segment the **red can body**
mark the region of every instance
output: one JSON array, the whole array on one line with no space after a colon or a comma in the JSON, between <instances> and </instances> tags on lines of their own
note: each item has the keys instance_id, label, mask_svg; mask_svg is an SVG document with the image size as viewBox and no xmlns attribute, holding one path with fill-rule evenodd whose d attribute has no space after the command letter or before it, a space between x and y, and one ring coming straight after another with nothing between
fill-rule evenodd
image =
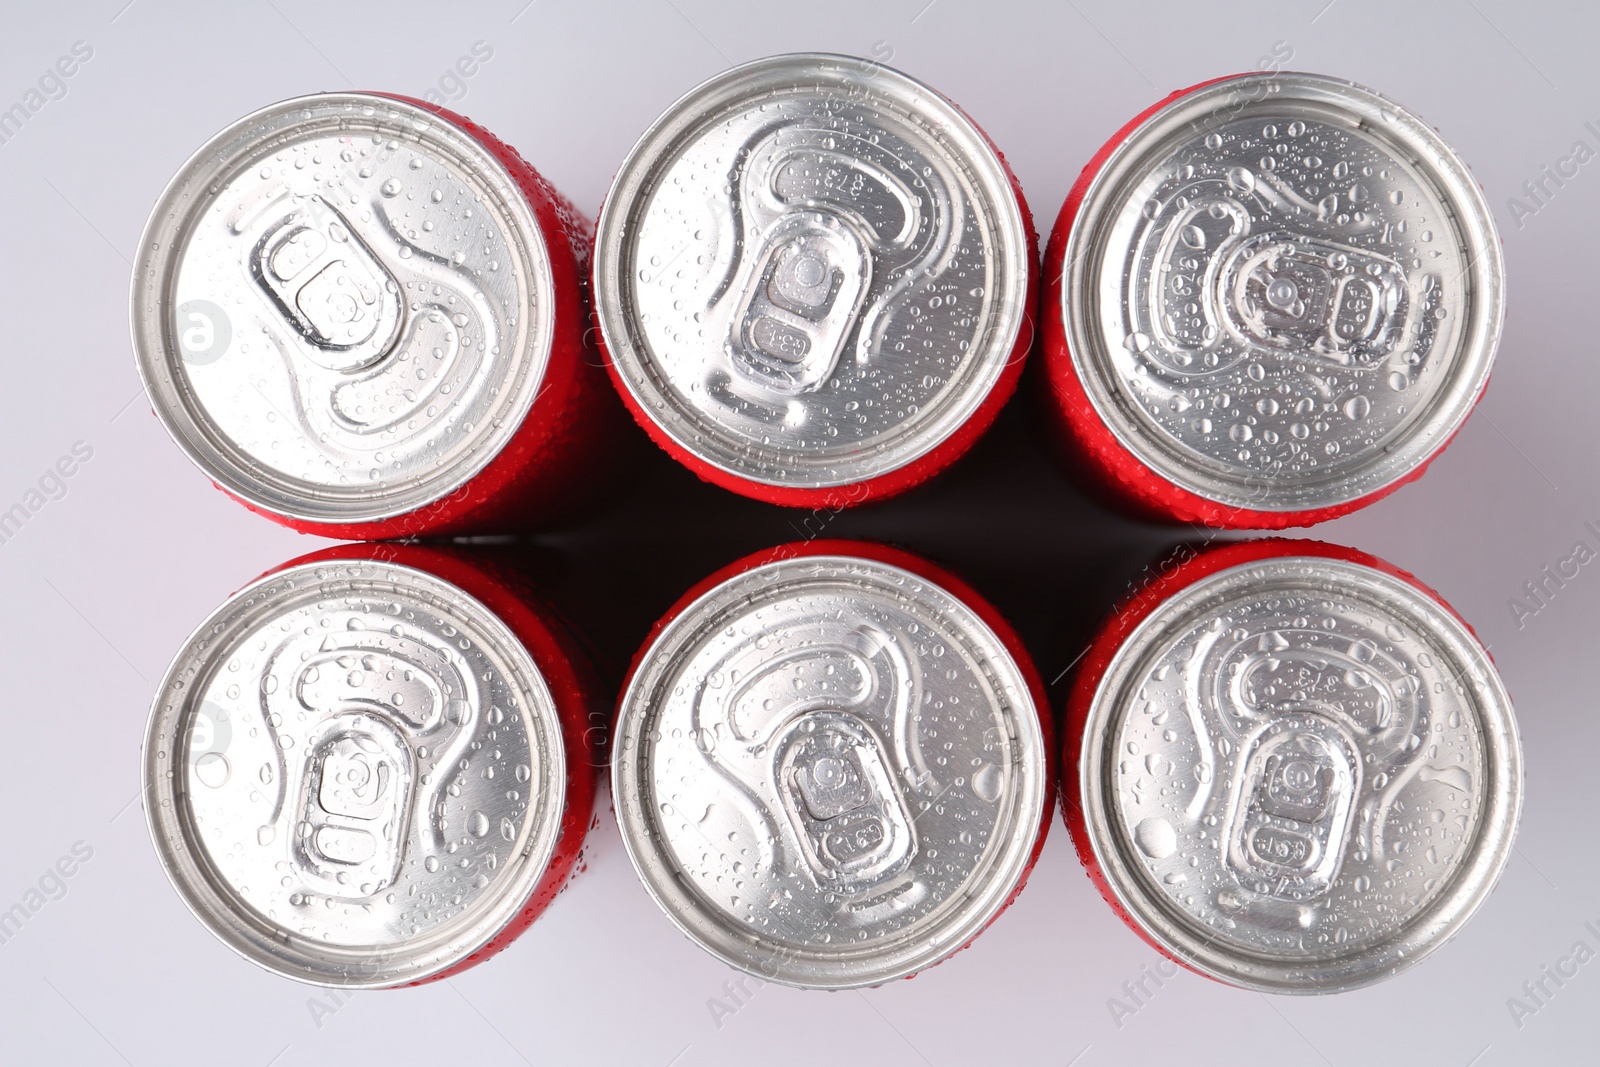
<instances>
[{"instance_id":1,"label":"red can body","mask_svg":"<svg viewBox=\"0 0 1600 1067\"><path fill-rule=\"evenodd\" d=\"M270 106L222 131L179 172L153 213L133 283L134 345L156 412L178 443L218 487L261 515L305 533L346 540L515 532L562 522L602 495L633 435L588 334L587 290L593 226L510 146L467 118L423 101L393 94L355 93L307 97ZM238 216L229 228L217 221L225 211Z\"/></svg>"},{"instance_id":2,"label":"red can body","mask_svg":"<svg viewBox=\"0 0 1600 1067\"><path fill-rule=\"evenodd\" d=\"M1438 593L1407 572L1366 552L1314 540L1273 537L1192 549L1184 546L1150 570L1152 576L1118 605L1098 630L1076 669L1064 712L1064 745L1062 755L1062 813L1079 858L1094 885L1114 911L1140 938L1176 963L1207 977L1218 978L1200 969L1162 943L1124 907L1096 855L1081 800L1084 787L1081 759L1085 749L1087 720L1102 679L1126 640L1155 612L1181 592L1215 574L1241 565L1288 556L1312 556L1368 567L1401 580L1467 626Z\"/></svg>"},{"instance_id":3,"label":"red can body","mask_svg":"<svg viewBox=\"0 0 1600 1067\"><path fill-rule=\"evenodd\" d=\"M642 192L658 167L678 161L677 147L661 138L666 125L698 119L708 99L740 99L739 107L763 108L764 78L784 78L785 91L811 91L819 78L841 79L856 96L890 85L893 92L910 92L911 80L880 66L838 56L776 56L723 73L677 102L643 138L619 171L601 217L600 246L594 262L594 320L608 371L633 418L663 450L706 481L751 498L787 507L837 510L901 494L931 479L966 453L987 430L1016 389L1027 355L1035 343L1038 290L1038 239L1023 190L1000 150L962 109L925 86L917 89L918 108L941 109L941 116L926 119L933 127L962 126L960 167L996 176L982 209L1005 218L970 219L947 230L988 224L1000 236L988 253L995 263L982 263L994 280L995 295L976 286L970 262L940 289L940 267L901 267L889 276L931 284L926 298L935 309L960 297L989 304L972 310L968 319L1015 315L1015 333L998 334L958 348L948 337L920 334L902 325L896 334L883 324L894 316L864 303L854 309L850 330L873 328L886 336L859 339L860 354L838 357L837 366L880 359L897 365L898 378L881 378L874 389L832 397L825 378L806 389L762 396L777 412L814 392L831 402L806 417L838 427L868 411L907 406L915 380L954 378L956 367L1001 365L979 397L970 381L961 395L965 417L937 438L917 439L901 461L869 467L883 451L899 453L907 435L896 438L888 428L865 440L853 453L836 455L828 484L810 484L790 470L780 477L776 469L812 448L769 446L765 430L740 429L738 441L711 449L697 445L720 420L699 409L683 409L640 386L641 379L667 378L659 363L640 369L656 357L640 354L630 284L645 267L644 253L628 246L647 200ZM690 229L681 236L709 260L722 254L708 235L717 227ZM698 339L708 369L718 357L716 338ZM913 398L932 407L950 397L931 393ZM819 170L849 167L836 160L805 165ZM718 305L732 301L719 287L709 298ZM685 391L685 385L674 378L664 397ZM766 238L754 231L738 240L753 245ZM748 102L738 97L744 86L755 86ZM880 136L856 133L857 140L876 142ZM953 336L970 323L948 328ZM924 218L922 228L941 226ZM982 255L963 250L968 261ZM773 437L785 429L775 421ZM703 294L685 295L692 303Z\"/></svg>"},{"instance_id":4,"label":"red can body","mask_svg":"<svg viewBox=\"0 0 1600 1067\"><path fill-rule=\"evenodd\" d=\"M1280 490L1265 474L1251 481L1248 490L1232 499L1219 499L1182 485L1132 450L1126 442L1149 433L1142 427L1114 429L1083 379L1083 360L1075 360L1069 335L1068 276L1082 261L1094 259L1097 249L1088 235L1069 263L1068 245L1093 186L1119 150L1135 142L1205 91L1231 90L1238 101L1255 102L1272 98L1274 79L1308 77L1265 73L1213 78L1173 93L1138 114L1108 139L1085 166L1065 200L1046 247L1042 319L1044 401L1050 418L1052 443L1063 467L1088 490L1111 506L1142 519L1240 529L1281 529L1315 524L1361 509L1420 477L1451 440L1485 388L1499 326L1502 277L1493 225L1475 182L1451 192L1460 204L1444 209L1482 217L1479 229L1463 239L1468 268L1481 259L1486 264L1476 300L1485 307L1485 327L1473 344L1488 353L1451 418L1430 429L1426 442L1413 447L1407 465L1372 481L1371 491L1347 492L1327 503L1272 507ZM1441 169L1448 163L1464 174L1464 167L1436 137ZM1231 118L1247 105L1236 101L1215 112ZM1341 86L1375 100L1383 99L1347 83L1334 83L1335 96ZM1100 391L1126 392L1126 382L1107 381ZM1215 116L1208 114L1189 122L1196 131ZM1123 211L1138 211L1131 203Z\"/></svg>"},{"instance_id":5,"label":"red can body","mask_svg":"<svg viewBox=\"0 0 1600 1067\"><path fill-rule=\"evenodd\" d=\"M937 963L969 946L1021 894L1042 850L1055 805L1057 737L1043 682L1022 640L998 610L965 581L949 571L909 551L882 543L841 539L822 539L785 544L753 553L729 564L694 585L656 622L636 653L622 688L623 700L616 712L621 715L630 684L653 649L661 632L696 600L735 577L762 566L787 560L825 556L855 557L900 568L944 589L980 618L997 637L1026 680L1028 693L1036 708L1043 739L1044 780L1050 784L1025 869L1011 894L972 936Z\"/></svg>"}]
</instances>

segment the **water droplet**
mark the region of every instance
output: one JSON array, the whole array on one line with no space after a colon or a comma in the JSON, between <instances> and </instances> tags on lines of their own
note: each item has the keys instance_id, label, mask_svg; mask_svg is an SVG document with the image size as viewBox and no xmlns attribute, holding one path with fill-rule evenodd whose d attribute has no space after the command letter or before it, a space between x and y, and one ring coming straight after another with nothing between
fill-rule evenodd
<instances>
[{"instance_id":1,"label":"water droplet","mask_svg":"<svg viewBox=\"0 0 1600 1067\"><path fill-rule=\"evenodd\" d=\"M396 196L401 192L403 187L398 178L391 177L380 185L380 193L386 198L392 198Z\"/></svg>"},{"instance_id":2,"label":"water droplet","mask_svg":"<svg viewBox=\"0 0 1600 1067\"><path fill-rule=\"evenodd\" d=\"M999 766L986 762L971 776L971 789L974 795L988 803L995 803L1000 798L1003 782L1003 776Z\"/></svg>"},{"instance_id":3,"label":"water droplet","mask_svg":"<svg viewBox=\"0 0 1600 1067\"><path fill-rule=\"evenodd\" d=\"M201 756L194 765L195 776L201 783L211 788L219 788L227 782L231 772L231 767L225 756L217 752L208 752Z\"/></svg>"},{"instance_id":4,"label":"water droplet","mask_svg":"<svg viewBox=\"0 0 1600 1067\"><path fill-rule=\"evenodd\" d=\"M1177 849L1176 831L1165 818L1153 817L1144 819L1136 826L1134 836L1139 849L1154 859L1163 859L1173 854Z\"/></svg>"}]
</instances>

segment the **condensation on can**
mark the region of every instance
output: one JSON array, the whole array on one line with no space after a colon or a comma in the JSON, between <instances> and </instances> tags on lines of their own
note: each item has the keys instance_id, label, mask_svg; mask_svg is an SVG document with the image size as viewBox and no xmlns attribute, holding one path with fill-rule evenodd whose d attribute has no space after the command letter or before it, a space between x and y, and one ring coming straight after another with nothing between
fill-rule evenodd
<instances>
[{"instance_id":1,"label":"condensation on can","mask_svg":"<svg viewBox=\"0 0 1600 1067\"><path fill-rule=\"evenodd\" d=\"M1081 861L1106 900L1138 935L1179 964L1219 981L1265 992L1299 994L1338 992L1379 982L1417 963L1454 935L1489 894L1511 853L1521 801L1521 754L1511 702L1484 647L1441 598L1410 575L1365 553L1309 540L1264 539L1185 552L1117 607L1083 656L1068 700L1063 761L1063 812Z\"/></svg>"},{"instance_id":2,"label":"condensation on can","mask_svg":"<svg viewBox=\"0 0 1600 1067\"><path fill-rule=\"evenodd\" d=\"M606 754L606 714L594 672L575 636L518 574L463 550L392 544L340 545L291 561L240 590L199 627L173 661L156 694L144 751L145 806L158 857L184 902L218 939L246 959L285 977L327 986L376 989L419 984L451 976L498 953L530 925L578 871Z\"/></svg>"},{"instance_id":3,"label":"condensation on can","mask_svg":"<svg viewBox=\"0 0 1600 1067\"><path fill-rule=\"evenodd\" d=\"M1417 477L1458 431L1487 384L1503 317L1503 264L1492 214L1466 166L1431 128L1401 106L1353 83L1311 74L1263 73L1216 79L1173 94L1129 121L1090 161L1067 198L1045 254L1044 359L1057 445L1069 470L1113 502L1146 517L1235 528L1309 526L1367 505Z\"/></svg>"},{"instance_id":4,"label":"condensation on can","mask_svg":"<svg viewBox=\"0 0 1600 1067\"><path fill-rule=\"evenodd\" d=\"M900 493L932 477L971 447L1013 392L1034 335L1038 246L1022 191L998 150L966 115L934 90L888 67L849 57L802 53L759 60L719 74L681 98L642 136L619 170L600 216L595 259L594 314L613 379L635 419L663 449L707 481L770 503L836 509Z\"/></svg>"},{"instance_id":5,"label":"condensation on can","mask_svg":"<svg viewBox=\"0 0 1600 1067\"><path fill-rule=\"evenodd\" d=\"M768 980L806 988L855 988L910 976L968 945L1019 894L1042 846L1054 800L1053 732L1039 679L1017 636L991 607L961 581L908 552L863 542L816 541L777 547L735 562L695 586L662 618L639 651L619 705L612 768L619 827L634 867L662 910L696 943L726 962Z\"/></svg>"},{"instance_id":6,"label":"condensation on can","mask_svg":"<svg viewBox=\"0 0 1600 1067\"><path fill-rule=\"evenodd\" d=\"M303 532L345 539L514 531L565 519L599 495L632 433L587 337L586 285L593 230L586 219L511 148L474 122L434 105L384 93L333 93L286 100L233 123L197 152L174 178L152 212L134 269L130 318L138 366L158 416L183 450L223 490L259 513Z\"/></svg>"}]
</instances>

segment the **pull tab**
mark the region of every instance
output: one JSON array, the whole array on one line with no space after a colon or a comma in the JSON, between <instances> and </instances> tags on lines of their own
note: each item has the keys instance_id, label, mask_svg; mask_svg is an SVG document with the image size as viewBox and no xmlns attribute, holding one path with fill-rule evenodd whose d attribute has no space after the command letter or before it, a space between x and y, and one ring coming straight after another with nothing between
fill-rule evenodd
<instances>
[{"instance_id":1,"label":"pull tab","mask_svg":"<svg viewBox=\"0 0 1600 1067\"><path fill-rule=\"evenodd\" d=\"M1228 179L1200 178L1169 196L1153 214L1142 238L1148 258L1140 268L1148 319L1127 343L1134 350L1182 374L1208 373L1228 368L1254 352L1345 365L1382 361L1408 341L1419 307L1420 289L1396 259L1346 243L1361 226L1337 227L1326 204L1314 205L1270 176L1251 175L1237 169Z\"/></svg>"},{"instance_id":2,"label":"pull tab","mask_svg":"<svg viewBox=\"0 0 1600 1067\"><path fill-rule=\"evenodd\" d=\"M859 322L869 313L868 297L875 275L903 278L888 289L896 292L916 276L915 263L935 253L949 237L921 208L921 198L888 170L836 146L843 134L787 125L765 132L750 146L737 179L738 208L751 245L734 267L727 347L734 371L746 384L781 397L817 390L833 373ZM861 154L875 149L866 143L855 146ZM942 189L935 176L924 183ZM885 292L877 302L884 304L893 293Z\"/></svg>"},{"instance_id":3,"label":"pull tab","mask_svg":"<svg viewBox=\"0 0 1600 1067\"><path fill-rule=\"evenodd\" d=\"M294 852L305 870L338 887L339 895L367 895L394 881L400 872L410 811L412 775L410 748L395 727L374 715L340 715L325 721L312 742L295 824L298 828Z\"/></svg>"},{"instance_id":4,"label":"pull tab","mask_svg":"<svg viewBox=\"0 0 1600 1067\"><path fill-rule=\"evenodd\" d=\"M898 781L914 772L897 764L913 693L890 635L864 628L830 635L783 655L773 656L751 647L738 651L718 669L743 675L737 686L703 690L695 712L696 732L724 739L701 747L711 765L739 786L779 837L786 823L799 847L799 858L820 887L845 894L859 894L903 874L918 853L913 818ZM879 728L903 733L886 739Z\"/></svg>"},{"instance_id":5,"label":"pull tab","mask_svg":"<svg viewBox=\"0 0 1600 1067\"><path fill-rule=\"evenodd\" d=\"M1250 741L1236 779L1226 828L1226 863L1245 889L1268 897L1302 900L1325 894L1336 877L1352 822L1353 800L1360 786L1361 768L1354 744L1338 726L1319 716L1304 713L1273 721Z\"/></svg>"},{"instance_id":6,"label":"pull tab","mask_svg":"<svg viewBox=\"0 0 1600 1067\"><path fill-rule=\"evenodd\" d=\"M806 860L818 882L843 893L856 894L884 882L906 869L916 852L914 824L888 770L882 746L875 734L856 717L836 711L813 711L793 723L776 745L780 794Z\"/></svg>"},{"instance_id":7,"label":"pull tab","mask_svg":"<svg viewBox=\"0 0 1600 1067\"><path fill-rule=\"evenodd\" d=\"M265 676L266 726L281 756L275 773L262 778L281 789L272 821L298 876L307 887L331 897L356 898L369 896L398 878L410 846L420 840L438 848L444 842L434 825L414 826L416 816L434 809L433 796L450 785L458 759L472 742L477 717L472 704L461 696L472 689L449 649L406 638L395 651L373 648L359 630L333 636L305 635L285 642ZM421 779L420 745L431 748L431 785ZM301 725L291 731L297 744L286 741L281 734L292 723Z\"/></svg>"},{"instance_id":8,"label":"pull tab","mask_svg":"<svg viewBox=\"0 0 1600 1067\"><path fill-rule=\"evenodd\" d=\"M319 196L284 195L253 205L235 227L250 240L245 265L274 310L291 326L298 342L284 353L306 440L338 463L368 463L366 455L380 448L396 463L425 455L463 397L471 397L481 368L500 353L500 331L489 299L464 268L403 238L380 211L359 235L338 209Z\"/></svg>"},{"instance_id":9,"label":"pull tab","mask_svg":"<svg viewBox=\"0 0 1600 1067\"><path fill-rule=\"evenodd\" d=\"M1397 262L1385 256L1329 242L1293 239L1269 232L1239 243L1228 255L1218 274L1217 301L1226 312L1229 327L1256 345L1289 353L1310 353L1342 364L1378 360L1390 354L1404 336L1410 302L1406 274Z\"/></svg>"},{"instance_id":10,"label":"pull tab","mask_svg":"<svg viewBox=\"0 0 1600 1067\"><path fill-rule=\"evenodd\" d=\"M750 288L735 312L730 347L734 365L749 381L781 394L798 394L817 388L832 374L858 314L872 274L872 259L859 238L837 218L813 210L790 214L765 235Z\"/></svg>"},{"instance_id":11,"label":"pull tab","mask_svg":"<svg viewBox=\"0 0 1600 1067\"><path fill-rule=\"evenodd\" d=\"M265 228L250 258L251 275L310 346L311 359L330 370L353 371L381 359L393 345L403 316L397 283L334 207L319 196L292 196L278 202L283 212L265 220Z\"/></svg>"}]
</instances>

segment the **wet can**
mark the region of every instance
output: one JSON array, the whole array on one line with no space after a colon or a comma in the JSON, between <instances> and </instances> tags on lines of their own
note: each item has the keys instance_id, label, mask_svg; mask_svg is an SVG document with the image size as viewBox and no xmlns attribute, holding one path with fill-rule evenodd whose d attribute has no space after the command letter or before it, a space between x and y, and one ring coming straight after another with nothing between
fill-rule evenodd
<instances>
[{"instance_id":1,"label":"wet can","mask_svg":"<svg viewBox=\"0 0 1600 1067\"><path fill-rule=\"evenodd\" d=\"M509 572L458 550L378 543L334 547L291 562L240 590L200 625L173 661L156 695L143 755L146 810L158 857L183 901L215 936L241 956L279 975L327 986L368 989L415 985L458 973L500 951L532 923L578 869L604 759L606 712L582 649L564 623Z\"/></svg>"},{"instance_id":2,"label":"wet can","mask_svg":"<svg viewBox=\"0 0 1600 1067\"><path fill-rule=\"evenodd\" d=\"M615 460L619 432L632 434L586 336L590 224L512 149L462 116L408 98L353 92L307 96L272 105L229 126L193 155L163 193L147 226L132 277L131 325L138 366L156 413L178 444L218 486L259 513L301 531L344 539L378 539L429 533L491 533L530 527L571 513Z\"/></svg>"},{"instance_id":3,"label":"wet can","mask_svg":"<svg viewBox=\"0 0 1600 1067\"><path fill-rule=\"evenodd\" d=\"M1488 205L1465 165L1435 131L1406 109L1358 85L1310 73L1258 73L1218 79L1174 94L1133 119L1092 158L1066 199L1045 256L1044 340L1048 399L1067 466L1118 504L1147 517L1238 529L1306 526L1363 507L1418 476L1463 424L1486 385L1502 322L1504 275L1499 241Z\"/></svg>"},{"instance_id":4,"label":"wet can","mask_svg":"<svg viewBox=\"0 0 1600 1067\"><path fill-rule=\"evenodd\" d=\"M1280 994L1333 993L1378 982L1419 962L1455 934L1487 897L1510 855L1521 801L1521 755L1511 702L1486 652L1467 625L1433 592L1407 573L1364 553L1308 540L1265 539L1192 552L1128 598L1094 639L1076 676L1067 711L1063 806L1080 857L1105 898L1140 936L1181 965L1231 985Z\"/></svg>"},{"instance_id":5,"label":"wet can","mask_svg":"<svg viewBox=\"0 0 1600 1067\"><path fill-rule=\"evenodd\" d=\"M637 657L620 702L612 762L616 814L627 850L649 894L690 939L725 962L768 980L805 988L854 988L906 977L943 960L971 942L1020 892L1044 839L1054 800L1052 734L1041 685L1021 642L993 609L954 576L905 551L860 542L816 541L767 550L734 563L695 587L659 622Z\"/></svg>"},{"instance_id":6,"label":"wet can","mask_svg":"<svg viewBox=\"0 0 1600 1067\"><path fill-rule=\"evenodd\" d=\"M775 504L836 510L903 491L935 475L970 448L1012 393L1033 337L1037 239L1019 186L998 150L963 112L932 89L890 68L849 57L798 53L759 60L719 74L674 103L639 140L617 173L598 222L594 275L595 315L611 375L635 418L661 447L708 482Z\"/></svg>"}]
</instances>

